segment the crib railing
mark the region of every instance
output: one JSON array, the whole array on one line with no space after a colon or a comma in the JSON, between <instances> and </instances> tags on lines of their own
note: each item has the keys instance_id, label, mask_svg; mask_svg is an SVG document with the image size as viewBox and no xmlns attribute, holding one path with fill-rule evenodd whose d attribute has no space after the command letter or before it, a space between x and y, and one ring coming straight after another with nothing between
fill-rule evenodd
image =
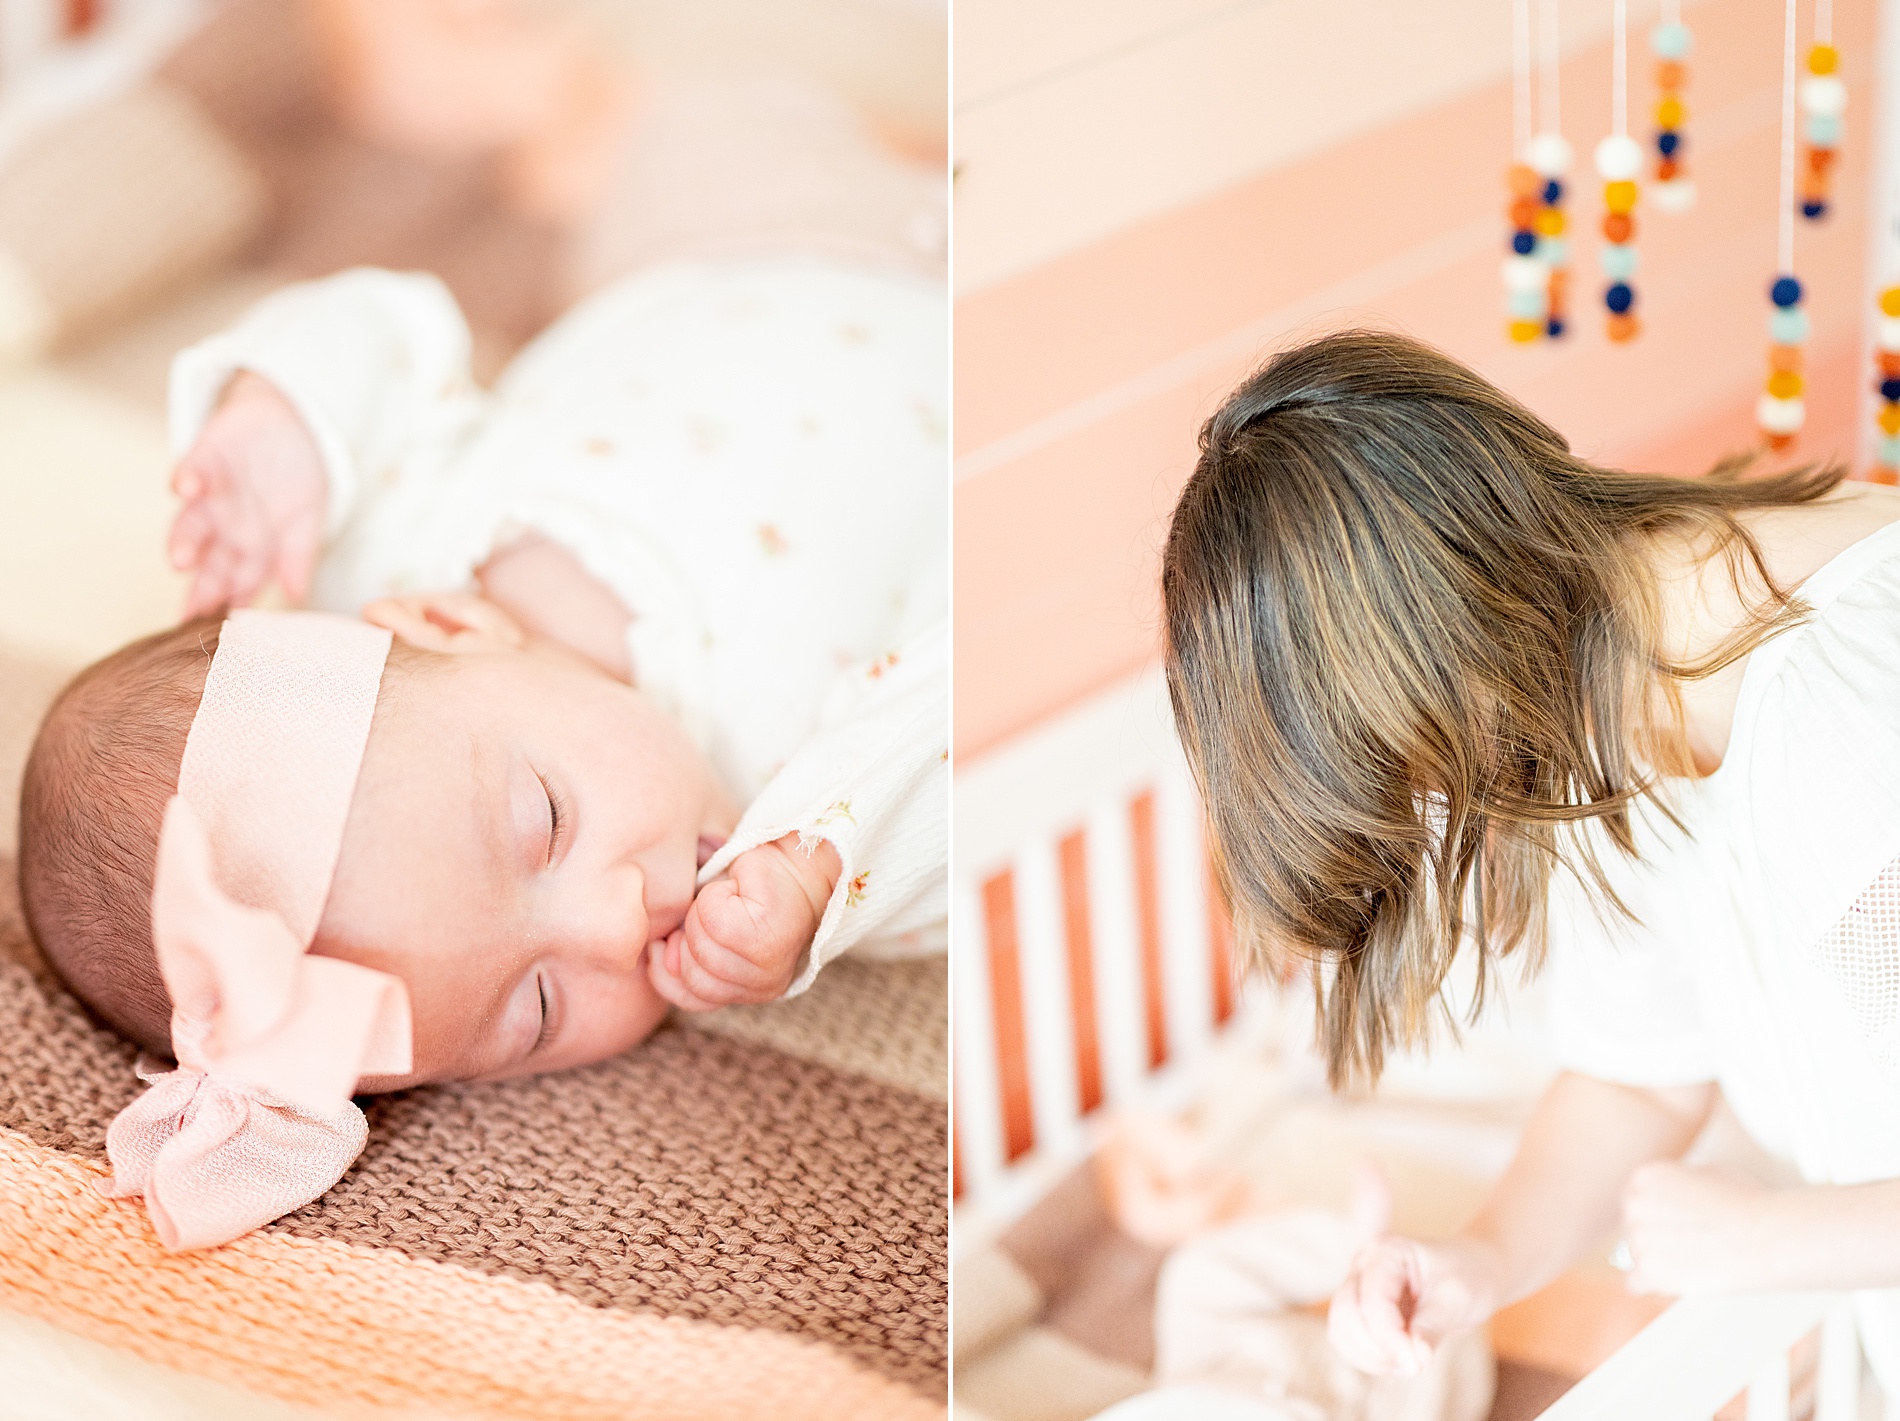
<instances>
[{"instance_id":1,"label":"crib railing","mask_svg":"<svg viewBox=\"0 0 1900 1421\"><path fill-rule=\"evenodd\" d=\"M958 771L952 955L956 1081L956 1179L959 1241L990 1237L1090 1152L1092 1123L1104 1107L1172 1109L1185 1105L1212 1046L1236 1014L1227 922L1210 878L1199 798L1175 739L1161 677L1148 674L1122 683Z\"/></svg>"},{"instance_id":2,"label":"crib railing","mask_svg":"<svg viewBox=\"0 0 1900 1421\"><path fill-rule=\"evenodd\" d=\"M1813 1421L1858 1421L1862 1414L1862 1356L1851 1296L1835 1293L1783 1292L1680 1300L1543 1412L1538 1421L1684 1421L1713 1417L1744 1395L1746 1421L1794 1421L1810 1414ZM1798 1355L1803 1363L1798 1376L1793 1359Z\"/></svg>"}]
</instances>

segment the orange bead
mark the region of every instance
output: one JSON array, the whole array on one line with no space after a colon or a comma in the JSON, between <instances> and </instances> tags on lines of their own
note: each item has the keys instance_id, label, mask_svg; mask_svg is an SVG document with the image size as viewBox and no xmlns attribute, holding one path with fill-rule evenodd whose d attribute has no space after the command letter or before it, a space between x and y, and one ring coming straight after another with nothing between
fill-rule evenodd
<instances>
[{"instance_id":1,"label":"orange bead","mask_svg":"<svg viewBox=\"0 0 1900 1421\"><path fill-rule=\"evenodd\" d=\"M1666 130L1676 130L1682 128L1686 115L1686 109L1680 98L1669 94L1658 102L1655 112L1657 127Z\"/></svg>"},{"instance_id":2,"label":"orange bead","mask_svg":"<svg viewBox=\"0 0 1900 1421\"><path fill-rule=\"evenodd\" d=\"M1828 184L1825 173L1810 172L1803 175L1800 186L1801 196L1805 201L1824 201L1828 193Z\"/></svg>"},{"instance_id":3,"label":"orange bead","mask_svg":"<svg viewBox=\"0 0 1900 1421\"><path fill-rule=\"evenodd\" d=\"M1878 485L1892 486L1900 483L1900 471L1891 466L1885 465L1877 465L1866 477L1867 482Z\"/></svg>"},{"instance_id":4,"label":"orange bead","mask_svg":"<svg viewBox=\"0 0 1900 1421\"><path fill-rule=\"evenodd\" d=\"M1524 164L1512 165L1507 174L1507 182L1510 190L1515 197L1530 198L1540 193L1545 185L1545 179L1532 168Z\"/></svg>"},{"instance_id":5,"label":"orange bead","mask_svg":"<svg viewBox=\"0 0 1900 1421\"><path fill-rule=\"evenodd\" d=\"M1900 378L1900 352L1879 351L1878 356L1878 365L1883 378Z\"/></svg>"},{"instance_id":6,"label":"orange bead","mask_svg":"<svg viewBox=\"0 0 1900 1421\"><path fill-rule=\"evenodd\" d=\"M1630 240L1635 230L1633 220L1628 214L1612 212L1603 217L1602 230L1606 239L1614 243L1623 243Z\"/></svg>"},{"instance_id":7,"label":"orange bead","mask_svg":"<svg viewBox=\"0 0 1900 1421\"><path fill-rule=\"evenodd\" d=\"M1817 75L1825 75L1834 73L1838 66L1838 51L1830 44L1816 44L1810 51L1808 57L1808 68L1810 73Z\"/></svg>"},{"instance_id":8,"label":"orange bead","mask_svg":"<svg viewBox=\"0 0 1900 1421\"><path fill-rule=\"evenodd\" d=\"M1880 309L1885 314L1891 316L1900 316L1900 286L1893 286L1882 291L1879 298Z\"/></svg>"},{"instance_id":9,"label":"orange bead","mask_svg":"<svg viewBox=\"0 0 1900 1421\"><path fill-rule=\"evenodd\" d=\"M1607 321L1607 334L1612 341L1622 343L1632 339L1640 332L1636 317L1628 312L1609 314Z\"/></svg>"},{"instance_id":10,"label":"orange bead","mask_svg":"<svg viewBox=\"0 0 1900 1421\"><path fill-rule=\"evenodd\" d=\"M1771 370L1777 373L1797 373L1803 368L1803 353L1801 347L1797 346L1776 344L1770 347L1769 362Z\"/></svg>"},{"instance_id":11,"label":"orange bead","mask_svg":"<svg viewBox=\"0 0 1900 1421\"><path fill-rule=\"evenodd\" d=\"M1767 379L1766 392L1771 396L1778 399L1793 399L1803 394L1804 384L1802 376L1795 371L1776 371Z\"/></svg>"},{"instance_id":12,"label":"orange bead","mask_svg":"<svg viewBox=\"0 0 1900 1421\"><path fill-rule=\"evenodd\" d=\"M1637 203L1638 193L1637 185L1632 181L1623 180L1606 183L1604 195L1606 208L1613 213L1630 213Z\"/></svg>"},{"instance_id":13,"label":"orange bead","mask_svg":"<svg viewBox=\"0 0 1900 1421\"><path fill-rule=\"evenodd\" d=\"M1764 442L1769 449L1776 452L1784 451L1793 445L1795 436L1791 434L1778 433L1764 435Z\"/></svg>"},{"instance_id":14,"label":"orange bead","mask_svg":"<svg viewBox=\"0 0 1900 1421\"><path fill-rule=\"evenodd\" d=\"M1832 165L1837 153L1837 149L1822 147L1810 147L1807 152L1807 163L1811 172L1823 173Z\"/></svg>"},{"instance_id":15,"label":"orange bead","mask_svg":"<svg viewBox=\"0 0 1900 1421\"><path fill-rule=\"evenodd\" d=\"M1508 215L1512 227L1519 230L1527 230L1532 228L1541 205L1533 198L1524 197L1518 199L1511 204Z\"/></svg>"},{"instance_id":16,"label":"orange bead","mask_svg":"<svg viewBox=\"0 0 1900 1421\"><path fill-rule=\"evenodd\" d=\"M1570 279L1570 271L1566 268L1558 267L1551 270L1548 285L1550 295L1553 300L1558 298L1567 291Z\"/></svg>"},{"instance_id":17,"label":"orange bead","mask_svg":"<svg viewBox=\"0 0 1900 1421\"><path fill-rule=\"evenodd\" d=\"M1544 323L1533 320L1512 320L1507 327L1510 340L1519 343L1528 343L1534 341L1544 331Z\"/></svg>"},{"instance_id":18,"label":"orange bead","mask_svg":"<svg viewBox=\"0 0 1900 1421\"><path fill-rule=\"evenodd\" d=\"M1686 85L1687 73L1686 66L1678 60L1664 60L1659 62L1656 72L1656 81L1658 89L1666 91L1679 90Z\"/></svg>"},{"instance_id":19,"label":"orange bead","mask_svg":"<svg viewBox=\"0 0 1900 1421\"><path fill-rule=\"evenodd\" d=\"M1883 433L1891 436L1900 434L1900 404L1889 403L1883 406L1877 418L1877 422Z\"/></svg>"},{"instance_id":20,"label":"orange bead","mask_svg":"<svg viewBox=\"0 0 1900 1421\"><path fill-rule=\"evenodd\" d=\"M1680 165L1677 159L1671 158L1663 158L1658 161L1656 175L1658 181L1665 182L1669 181L1676 177L1680 171Z\"/></svg>"}]
</instances>

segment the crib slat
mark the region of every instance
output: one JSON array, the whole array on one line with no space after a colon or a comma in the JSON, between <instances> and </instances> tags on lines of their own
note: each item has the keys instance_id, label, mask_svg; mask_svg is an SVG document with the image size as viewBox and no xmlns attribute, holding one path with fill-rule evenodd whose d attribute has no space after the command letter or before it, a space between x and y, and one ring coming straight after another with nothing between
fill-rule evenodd
<instances>
[{"instance_id":1,"label":"crib slat","mask_svg":"<svg viewBox=\"0 0 1900 1421\"><path fill-rule=\"evenodd\" d=\"M1021 945L1021 965L1027 1056L1037 1149L1062 1153L1073 1147L1080 1133L1075 1050L1061 877L1054 840L1026 844L1015 858L1016 916Z\"/></svg>"},{"instance_id":2,"label":"crib slat","mask_svg":"<svg viewBox=\"0 0 1900 1421\"><path fill-rule=\"evenodd\" d=\"M1097 804L1086 821L1085 836L1089 905L1095 952L1097 1018L1106 1098L1112 1106L1125 1108L1139 1099L1146 1072L1143 1001L1130 827L1124 801L1116 797Z\"/></svg>"},{"instance_id":3,"label":"crib slat","mask_svg":"<svg viewBox=\"0 0 1900 1421\"><path fill-rule=\"evenodd\" d=\"M1075 1067L1079 1110L1085 1117L1101 1105L1104 1099L1095 982L1093 937L1088 898L1086 831L1078 829L1064 836L1058 845L1069 981L1069 1004L1075 1050Z\"/></svg>"},{"instance_id":4,"label":"crib slat","mask_svg":"<svg viewBox=\"0 0 1900 1421\"><path fill-rule=\"evenodd\" d=\"M1788 1353L1785 1348L1774 1354L1762 1365L1747 1389L1746 1413L1747 1421L1789 1421L1791 1376Z\"/></svg>"},{"instance_id":5,"label":"crib slat","mask_svg":"<svg viewBox=\"0 0 1900 1421\"><path fill-rule=\"evenodd\" d=\"M1156 783L1158 873L1161 901L1168 1027L1175 1059L1186 1062L1197 1059L1210 1041L1214 1027L1213 977L1201 830L1202 812L1199 797L1184 763L1166 766Z\"/></svg>"},{"instance_id":6,"label":"crib slat","mask_svg":"<svg viewBox=\"0 0 1900 1421\"><path fill-rule=\"evenodd\" d=\"M1859 1421L1860 1406L1861 1354L1853 1302L1844 1300L1829 1313L1822 1326L1817 1370L1814 1421Z\"/></svg>"},{"instance_id":7,"label":"crib slat","mask_svg":"<svg viewBox=\"0 0 1900 1421\"><path fill-rule=\"evenodd\" d=\"M1009 870L987 879L983 886L983 907L992 1026L1005 1160L1011 1162L1028 1152L1035 1144L1030 1065L1027 1050L1021 944L1013 873Z\"/></svg>"},{"instance_id":8,"label":"crib slat","mask_svg":"<svg viewBox=\"0 0 1900 1421\"><path fill-rule=\"evenodd\" d=\"M967 1195L980 1198L1005 1166L1000 1087L988 973L987 932L982 893L966 879L955 884L952 915L953 949L951 957L953 1056L958 1153Z\"/></svg>"},{"instance_id":9,"label":"crib slat","mask_svg":"<svg viewBox=\"0 0 1900 1421\"><path fill-rule=\"evenodd\" d=\"M1168 1027L1167 983L1161 930L1154 792L1150 787L1135 795L1129 806L1144 1004L1148 1068L1158 1069L1170 1060L1171 1050Z\"/></svg>"}]
</instances>

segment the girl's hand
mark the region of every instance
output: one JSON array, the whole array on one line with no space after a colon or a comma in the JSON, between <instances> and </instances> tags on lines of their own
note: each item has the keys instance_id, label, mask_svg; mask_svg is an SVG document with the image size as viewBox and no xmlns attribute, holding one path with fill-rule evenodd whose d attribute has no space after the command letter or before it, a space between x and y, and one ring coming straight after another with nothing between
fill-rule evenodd
<instances>
[{"instance_id":1,"label":"girl's hand","mask_svg":"<svg viewBox=\"0 0 1900 1421\"><path fill-rule=\"evenodd\" d=\"M737 855L725 875L699 890L683 923L649 959L650 978L662 998L687 1011L705 1011L740 1003L761 1003L778 999L791 984L800 958L810 945L843 866L836 851L826 840L801 848L796 833Z\"/></svg>"},{"instance_id":2,"label":"girl's hand","mask_svg":"<svg viewBox=\"0 0 1900 1421\"><path fill-rule=\"evenodd\" d=\"M1375 1375L1411 1376L1421 1372L1439 1345L1488 1319L1501 1299L1501 1260L1491 1246L1468 1238L1426 1243L1389 1235L1372 1240L1355 1257L1351 1271L1329 1307L1328 1334L1336 1350L1357 1369Z\"/></svg>"},{"instance_id":3,"label":"girl's hand","mask_svg":"<svg viewBox=\"0 0 1900 1421\"><path fill-rule=\"evenodd\" d=\"M1632 1292L1681 1295L1785 1286L1783 1260L1791 1249L1799 1253L1798 1203L1810 1190L1777 1190L1728 1171L1663 1162L1644 1165L1633 1173L1624 1195L1625 1236L1632 1262L1627 1281Z\"/></svg>"},{"instance_id":4,"label":"girl's hand","mask_svg":"<svg viewBox=\"0 0 1900 1421\"><path fill-rule=\"evenodd\" d=\"M216 410L173 473L171 489L185 501L167 541L173 567L194 572L185 608L187 618L247 604L274 578L293 603L306 594L319 550L327 503L327 480L316 442L292 405L268 380L246 371L232 379Z\"/></svg>"}]
</instances>

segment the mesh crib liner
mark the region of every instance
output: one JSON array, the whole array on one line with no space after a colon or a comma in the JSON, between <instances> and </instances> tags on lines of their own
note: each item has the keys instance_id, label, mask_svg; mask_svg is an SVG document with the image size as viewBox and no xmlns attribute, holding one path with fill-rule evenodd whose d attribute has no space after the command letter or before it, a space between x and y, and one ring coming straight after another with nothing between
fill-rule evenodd
<instances>
[{"instance_id":1,"label":"mesh crib liner","mask_svg":"<svg viewBox=\"0 0 1900 1421\"><path fill-rule=\"evenodd\" d=\"M942 1415L947 1377L947 1120L941 1089L942 963L836 963L806 998L709 1022L714 1030L667 1028L629 1054L592 1068L504 1083L423 1088L369 1102L370 1146L337 1186L309 1206L232 1245L198 1254L165 1255L136 1201L100 1198L106 1123L138 1091L133 1048L94 1024L43 967L20 919L12 862L0 858L0 1305L163 1365L339 1414L396 1410L463 1417L900 1417ZM880 1025L893 1047L880 1054L862 1034Z\"/></svg>"}]
</instances>

